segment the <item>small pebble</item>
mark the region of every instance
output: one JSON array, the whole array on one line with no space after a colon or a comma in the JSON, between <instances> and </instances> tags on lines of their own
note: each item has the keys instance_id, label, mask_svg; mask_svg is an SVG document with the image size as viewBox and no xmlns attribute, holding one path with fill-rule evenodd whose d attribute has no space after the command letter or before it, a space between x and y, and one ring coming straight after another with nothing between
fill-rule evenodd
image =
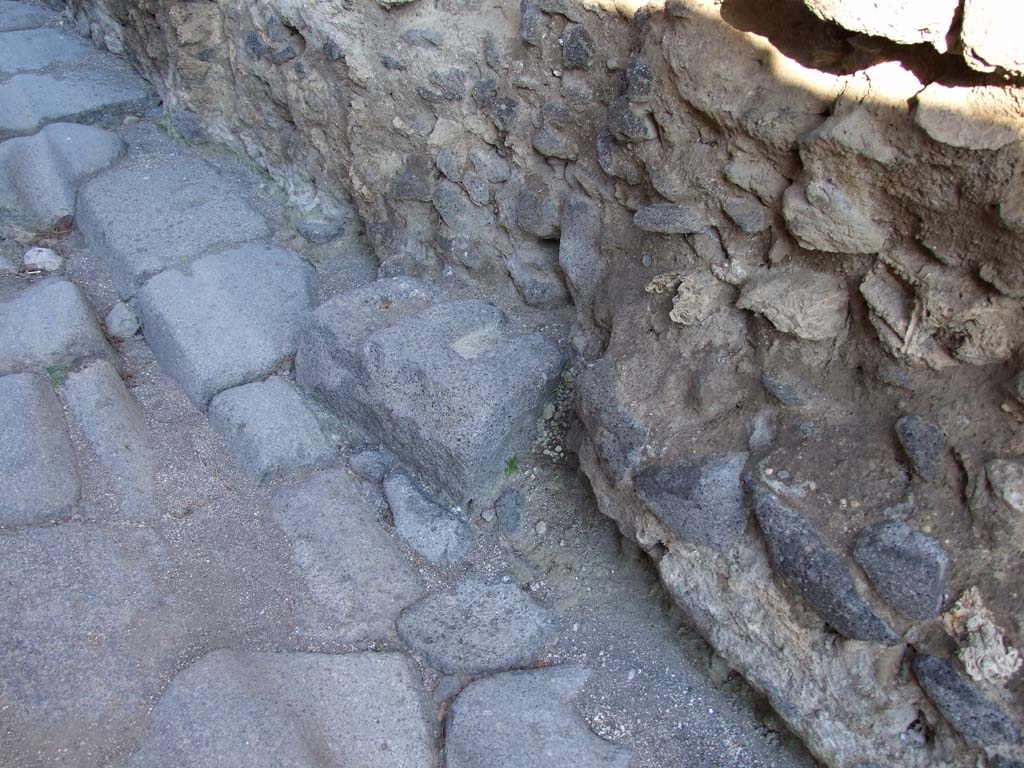
<instances>
[{"instance_id":1,"label":"small pebble","mask_svg":"<svg viewBox=\"0 0 1024 768\"><path fill-rule=\"evenodd\" d=\"M547 530L547 526L545 522L541 521L535 525L535 530L538 535L544 535Z\"/></svg>"},{"instance_id":2,"label":"small pebble","mask_svg":"<svg viewBox=\"0 0 1024 768\"><path fill-rule=\"evenodd\" d=\"M489 522L493 521L496 515L495 510L491 507L487 507L482 511L480 516L485 522Z\"/></svg>"},{"instance_id":3,"label":"small pebble","mask_svg":"<svg viewBox=\"0 0 1024 768\"><path fill-rule=\"evenodd\" d=\"M105 323L108 333L112 338L127 339L132 337L140 330L140 323L134 312L128 304L120 301L114 304L106 316Z\"/></svg>"},{"instance_id":4,"label":"small pebble","mask_svg":"<svg viewBox=\"0 0 1024 768\"><path fill-rule=\"evenodd\" d=\"M52 249L41 247L34 247L26 251L23 257L22 264L23 270L27 272L57 272L61 270L63 266L63 258Z\"/></svg>"}]
</instances>

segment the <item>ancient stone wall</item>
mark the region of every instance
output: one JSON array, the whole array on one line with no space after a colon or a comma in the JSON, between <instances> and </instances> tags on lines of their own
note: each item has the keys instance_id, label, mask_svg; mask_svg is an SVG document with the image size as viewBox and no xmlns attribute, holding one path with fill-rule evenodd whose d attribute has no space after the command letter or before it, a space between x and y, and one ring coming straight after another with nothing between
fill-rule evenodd
<instances>
[{"instance_id":1,"label":"ancient stone wall","mask_svg":"<svg viewBox=\"0 0 1024 768\"><path fill-rule=\"evenodd\" d=\"M680 607L723 657L763 693L818 756L832 766L1019 766L1021 598L1024 533L1024 378L1016 377L1024 338L1024 62L1017 5L990 0L903 0L885 11L859 0L673 0L667 4L558 0L375 3L370 0L74 0L69 11L102 46L128 52L162 92L173 127L189 139L225 142L267 170L312 217L331 220L354 204L383 274L455 281L565 324L575 356L580 461L602 509L651 554Z\"/></svg>"}]
</instances>

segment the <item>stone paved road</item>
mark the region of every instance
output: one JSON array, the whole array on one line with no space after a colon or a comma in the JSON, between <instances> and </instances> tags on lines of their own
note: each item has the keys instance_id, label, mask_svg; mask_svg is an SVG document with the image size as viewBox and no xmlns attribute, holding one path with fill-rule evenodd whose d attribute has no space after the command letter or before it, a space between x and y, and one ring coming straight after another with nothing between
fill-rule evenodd
<instances>
[{"instance_id":1,"label":"stone paved road","mask_svg":"<svg viewBox=\"0 0 1024 768\"><path fill-rule=\"evenodd\" d=\"M356 241L289 208L280 191L216 148L188 147L169 135L151 89L123 62L65 31L60 19L41 7L0 0L0 246L0 766L449 766L737 766L797 768L811 763L759 703L671 614L649 567L625 549L574 473L541 460L531 446L537 422L553 399L565 341L563 328L539 328L481 299L402 279L376 280L374 258Z\"/></svg>"}]
</instances>

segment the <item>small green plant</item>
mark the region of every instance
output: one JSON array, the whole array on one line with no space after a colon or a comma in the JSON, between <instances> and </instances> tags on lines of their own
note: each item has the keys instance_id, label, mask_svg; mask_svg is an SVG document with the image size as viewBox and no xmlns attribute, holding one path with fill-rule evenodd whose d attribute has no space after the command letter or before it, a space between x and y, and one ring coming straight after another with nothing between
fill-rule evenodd
<instances>
[{"instance_id":1,"label":"small green plant","mask_svg":"<svg viewBox=\"0 0 1024 768\"><path fill-rule=\"evenodd\" d=\"M45 369L51 384L54 388L58 388L66 382L69 376L69 371L67 367L63 366L50 366Z\"/></svg>"},{"instance_id":2,"label":"small green plant","mask_svg":"<svg viewBox=\"0 0 1024 768\"><path fill-rule=\"evenodd\" d=\"M518 469L518 460L516 456L512 456L506 460L504 472L506 477L511 477Z\"/></svg>"}]
</instances>

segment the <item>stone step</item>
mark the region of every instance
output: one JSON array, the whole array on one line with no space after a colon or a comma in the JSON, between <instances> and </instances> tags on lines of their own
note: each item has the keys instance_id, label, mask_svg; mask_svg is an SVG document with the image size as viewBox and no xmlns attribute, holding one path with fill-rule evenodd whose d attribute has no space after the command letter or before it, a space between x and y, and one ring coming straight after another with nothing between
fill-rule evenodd
<instances>
[{"instance_id":1,"label":"stone step","mask_svg":"<svg viewBox=\"0 0 1024 768\"><path fill-rule=\"evenodd\" d=\"M304 330L296 361L296 374L299 385L322 398L331 408L381 439L400 460L459 501L488 496L501 481L508 462L529 451L539 412L557 382L564 361L558 349L543 334L520 332L501 310L479 301L447 301L428 285L411 279L391 278L341 294L317 309Z\"/></svg>"},{"instance_id":2,"label":"stone step","mask_svg":"<svg viewBox=\"0 0 1024 768\"><path fill-rule=\"evenodd\" d=\"M0 139L33 133L46 124L64 121L88 122L101 116L108 119L144 110L150 105L151 94L147 85L122 62L112 59L106 67L56 74L22 73L0 83Z\"/></svg>"},{"instance_id":3,"label":"stone step","mask_svg":"<svg viewBox=\"0 0 1024 768\"><path fill-rule=\"evenodd\" d=\"M0 186L0 209L13 210L16 222L40 232L49 229L61 218L75 215L77 187L81 181L115 162L124 150L124 143L116 134L94 127L68 123L54 123L32 136L11 139L0 144L0 176L8 182Z\"/></svg>"},{"instance_id":4,"label":"stone step","mask_svg":"<svg viewBox=\"0 0 1024 768\"><path fill-rule=\"evenodd\" d=\"M129 298L151 277L166 269L187 267L192 261L216 250L266 237L270 232L262 217L251 208L235 185L198 156L185 153L167 140L156 154L144 151L131 152L124 162L89 182L80 191L78 203L78 224L90 247L97 253L102 254L117 290L123 298Z\"/></svg>"},{"instance_id":5,"label":"stone step","mask_svg":"<svg viewBox=\"0 0 1024 768\"><path fill-rule=\"evenodd\" d=\"M195 768L278 768L282 766L338 765L348 768L433 768L435 764L434 731L427 712L419 673L407 655L391 652L335 655L311 653L275 653L222 650L208 654L176 676L151 714L148 733L139 750L127 761L128 768L176 768L185 765Z\"/></svg>"},{"instance_id":6,"label":"stone step","mask_svg":"<svg viewBox=\"0 0 1024 768\"><path fill-rule=\"evenodd\" d=\"M143 324L145 338L162 368L179 384L197 408L205 410L211 398L222 391L263 378L285 363L295 353L300 330L313 301L315 276L312 268L295 253L272 245L255 243L194 261L188 273L171 269L152 278L137 295L137 308Z\"/></svg>"}]
</instances>

